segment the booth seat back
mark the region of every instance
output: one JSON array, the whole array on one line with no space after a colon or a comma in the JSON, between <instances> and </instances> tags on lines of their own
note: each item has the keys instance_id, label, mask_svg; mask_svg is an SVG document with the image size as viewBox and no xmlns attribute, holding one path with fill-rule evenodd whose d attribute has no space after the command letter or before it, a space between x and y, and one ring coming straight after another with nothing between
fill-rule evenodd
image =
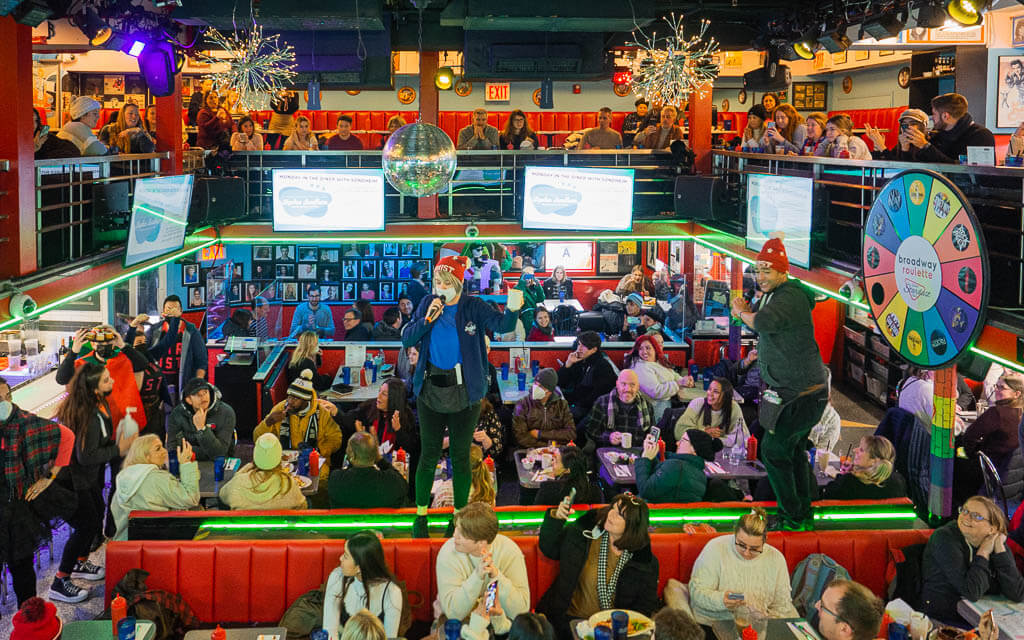
<instances>
[{"instance_id":1,"label":"booth seat back","mask_svg":"<svg viewBox=\"0 0 1024 640\"><path fill-rule=\"evenodd\" d=\"M147 587L179 593L203 622L275 622L298 596L321 585L338 563L344 548L344 540L209 540L201 541L126 541L109 543L106 550L106 595L108 602L114 587L132 567L148 571ZM809 553L825 553L848 569L852 577L880 596L885 592L885 572L890 550L927 540L930 530L873 531L770 533L768 542L784 553L790 570ZM426 621L432 619L432 603L437 594L435 567L437 555L446 539L382 539L386 560L408 589L414 618ZM660 563L659 591L671 576L688 583L693 563L708 540L716 535L653 534L651 546ZM540 554L536 537L512 537L523 551L531 589L531 607L535 605L557 576L558 564Z\"/></svg>"},{"instance_id":2,"label":"booth seat back","mask_svg":"<svg viewBox=\"0 0 1024 640\"><path fill-rule=\"evenodd\" d=\"M908 106L897 106L899 107L831 111L828 115L832 116L844 113L851 117L854 129L863 129L867 123L878 129L889 129L883 133L885 137L886 148L891 148L897 144L899 132L899 116ZM861 134L861 138L868 144L868 148L873 150L873 145L865 134Z\"/></svg>"}]
</instances>

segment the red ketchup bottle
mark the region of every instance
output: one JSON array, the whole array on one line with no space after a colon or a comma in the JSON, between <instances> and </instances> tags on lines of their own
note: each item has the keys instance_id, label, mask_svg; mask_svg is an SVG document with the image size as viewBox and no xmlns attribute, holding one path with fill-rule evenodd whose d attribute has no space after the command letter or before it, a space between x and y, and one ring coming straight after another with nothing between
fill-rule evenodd
<instances>
[{"instance_id":1,"label":"red ketchup bottle","mask_svg":"<svg viewBox=\"0 0 1024 640\"><path fill-rule=\"evenodd\" d=\"M224 629L218 624L215 630L212 631L210 636L211 640L226 640L226 633Z\"/></svg>"},{"instance_id":2,"label":"red ketchup bottle","mask_svg":"<svg viewBox=\"0 0 1024 640\"><path fill-rule=\"evenodd\" d=\"M111 600L111 616L113 628L113 633L114 637L117 637L117 630L119 622L127 616L127 604L125 599L119 594Z\"/></svg>"},{"instance_id":3,"label":"red ketchup bottle","mask_svg":"<svg viewBox=\"0 0 1024 640\"><path fill-rule=\"evenodd\" d=\"M661 439L658 440L659 454L659 458L662 462L665 460L666 446L665 441Z\"/></svg>"},{"instance_id":4,"label":"red ketchup bottle","mask_svg":"<svg viewBox=\"0 0 1024 640\"><path fill-rule=\"evenodd\" d=\"M758 636L757 632L750 625L742 630L741 636L743 640L757 640Z\"/></svg>"},{"instance_id":5,"label":"red ketchup bottle","mask_svg":"<svg viewBox=\"0 0 1024 640\"><path fill-rule=\"evenodd\" d=\"M750 436L747 441L747 461L753 461L757 459L758 442L755 436Z\"/></svg>"},{"instance_id":6,"label":"red ketchup bottle","mask_svg":"<svg viewBox=\"0 0 1024 640\"><path fill-rule=\"evenodd\" d=\"M309 465L309 473L310 477L314 477L319 475L320 468L319 463L319 452L315 449L310 450Z\"/></svg>"}]
</instances>

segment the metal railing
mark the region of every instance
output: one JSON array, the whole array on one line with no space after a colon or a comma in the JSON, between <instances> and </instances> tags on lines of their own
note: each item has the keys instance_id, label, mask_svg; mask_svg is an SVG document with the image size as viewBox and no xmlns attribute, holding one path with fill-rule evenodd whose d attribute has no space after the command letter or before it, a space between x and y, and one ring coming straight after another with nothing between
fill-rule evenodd
<instances>
[{"instance_id":1,"label":"metal railing","mask_svg":"<svg viewBox=\"0 0 1024 640\"><path fill-rule=\"evenodd\" d=\"M160 161L169 158L168 153L149 153L91 157L35 160L36 226L37 267L41 269L73 261L115 245L123 244L127 236L127 224L135 179L160 175Z\"/></svg>"}]
</instances>

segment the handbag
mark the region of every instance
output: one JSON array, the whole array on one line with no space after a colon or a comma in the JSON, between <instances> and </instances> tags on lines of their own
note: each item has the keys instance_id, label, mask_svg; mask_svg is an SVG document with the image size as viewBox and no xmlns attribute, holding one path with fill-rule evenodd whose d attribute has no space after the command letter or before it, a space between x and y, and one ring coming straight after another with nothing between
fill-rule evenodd
<instances>
[{"instance_id":1,"label":"handbag","mask_svg":"<svg viewBox=\"0 0 1024 640\"><path fill-rule=\"evenodd\" d=\"M62 520L67 521L76 511L78 504L78 494L54 480L41 494L31 501L26 501L30 509L41 522L51 523L56 520Z\"/></svg>"}]
</instances>

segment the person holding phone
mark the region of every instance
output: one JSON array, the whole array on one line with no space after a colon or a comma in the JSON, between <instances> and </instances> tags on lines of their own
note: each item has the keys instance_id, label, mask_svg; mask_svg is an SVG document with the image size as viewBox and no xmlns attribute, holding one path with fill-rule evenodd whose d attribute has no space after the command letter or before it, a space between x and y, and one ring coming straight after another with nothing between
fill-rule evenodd
<instances>
[{"instance_id":1,"label":"person holding phone","mask_svg":"<svg viewBox=\"0 0 1024 640\"><path fill-rule=\"evenodd\" d=\"M791 597L790 578L785 558L779 550L767 544L767 515L763 509L755 507L747 514L738 519L733 535L716 537L707 543L695 562L689 586L694 617L701 625L711 625L718 620L732 620L734 608L743 605L756 609L773 618L794 618L799 616Z\"/></svg>"},{"instance_id":2,"label":"person holding phone","mask_svg":"<svg viewBox=\"0 0 1024 640\"><path fill-rule=\"evenodd\" d=\"M261 134L255 132L255 125L251 117L247 115L240 119L238 125L238 131L233 133L230 140L232 151L263 151L263 138Z\"/></svg>"},{"instance_id":3,"label":"person holding phone","mask_svg":"<svg viewBox=\"0 0 1024 640\"><path fill-rule=\"evenodd\" d=\"M874 149L871 156L876 159L907 161L919 161L917 156L919 149L911 144L909 130L913 129L924 135L928 128L928 116L922 109L907 108L899 116L899 129L898 144L890 149L886 149L885 135L869 123L865 123L866 136L871 142Z\"/></svg>"},{"instance_id":4,"label":"person holding phone","mask_svg":"<svg viewBox=\"0 0 1024 640\"><path fill-rule=\"evenodd\" d=\"M684 432L678 441L676 453L668 453L663 463L656 460L659 452L658 437L653 431L658 427L652 427L652 433L644 440L643 454L633 462L638 490L642 498L655 503L677 503L698 502L704 499L708 484L704 470L706 462L713 462L717 452L722 450L723 444L720 440L699 429L691 429Z\"/></svg>"}]
</instances>

